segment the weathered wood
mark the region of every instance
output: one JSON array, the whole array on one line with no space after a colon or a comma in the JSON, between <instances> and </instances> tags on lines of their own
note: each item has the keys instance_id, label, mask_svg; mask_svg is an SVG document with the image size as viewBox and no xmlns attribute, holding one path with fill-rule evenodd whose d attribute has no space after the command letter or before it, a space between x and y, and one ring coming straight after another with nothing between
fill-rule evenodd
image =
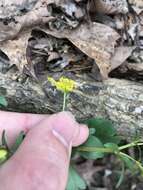
<instances>
[{"instance_id":1,"label":"weathered wood","mask_svg":"<svg viewBox=\"0 0 143 190\"><path fill-rule=\"evenodd\" d=\"M80 120L86 118L94 116L100 116L109 118L116 123L115 125L120 134L121 134L125 137L134 137L137 135L142 137L143 133L143 89L142 84L134 82L130 82L125 80L113 79L109 79L101 83L91 82L83 83L83 80L77 80L84 87L82 87L71 94L69 103L68 104L68 110L72 111L76 118ZM5 95L8 100L9 104L5 110L15 111L20 112L48 113L60 111L62 106L62 95L58 92L49 87L48 83L44 84L44 88L47 93L47 96L39 84L33 81L29 81L24 83L13 81L10 76L6 75L0 74L0 91L1 95Z\"/></svg>"}]
</instances>

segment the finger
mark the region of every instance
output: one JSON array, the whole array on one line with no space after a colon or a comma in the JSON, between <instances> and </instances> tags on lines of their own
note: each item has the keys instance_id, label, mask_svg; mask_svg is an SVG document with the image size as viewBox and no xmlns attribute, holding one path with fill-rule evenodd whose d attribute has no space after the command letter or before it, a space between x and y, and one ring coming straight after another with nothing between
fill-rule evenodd
<instances>
[{"instance_id":1,"label":"finger","mask_svg":"<svg viewBox=\"0 0 143 190\"><path fill-rule=\"evenodd\" d=\"M18 186L22 188L20 190L28 189L26 190L35 189L42 190L44 189L61 190L65 189L68 172L69 163L71 148L71 144L73 140L73 137L77 136L78 139L77 131L81 131L80 126L75 121L72 116L64 112L49 117L49 119L44 120L39 124L35 127L30 130L22 144L14 156L7 162L3 165L0 171L0 175L1 183L2 187L7 187L3 190L15 190ZM12 174L14 170L14 175Z\"/></svg>"},{"instance_id":2,"label":"finger","mask_svg":"<svg viewBox=\"0 0 143 190\"><path fill-rule=\"evenodd\" d=\"M87 126L82 124L78 125L80 126L79 129L80 129L79 132L78 136L73 139L73 144L71 145L75 146L78 146L84 143L87 139L89 135L89 130Z\"/></svg>"},{"instance_id":3,"label":"finger","mask_svg":"<svg viewBox=\"0 0 143 190\"><path fill-rule=\"evenodd\" d=\"M9 145L13 143L15 138L16 138L21 131L25 131L26 132L30 128L36 125L44 119L47 118L47 115L33 114L22 113L18 113L10 112L0 111L0 138L4 129L6 132L7 140Z\"/></svg>"},{"instance_id":4,"label":"finger","mask_svg":"<svg viewBox=\"0 0 143 190\"><path fill-rule=\"evenodd\" d=\"M78 146L83 143L85 142L88 137L89 133L89 130L87 126L82 124L78 124L75 119L73 115L69 112L63 112L53 115L52 120L53 124L53 128L55 128L59 133L62 132L62 135L67 137L68 135L70 141L71 138L72 140L72 145L74 146ZM74 130L74 133L71 132L71 129ZM74 134L74 136L71 136L71 134ZM71 126L72 124L72 128Z\"/></svg>"},{"instance_id":5,"label":"finger","mask_svg":"<svg viewBox=\"0 0 143 190\"><path fill-rule=\"evenodd\" d=\"M78 136L79 132L79 125L76 121L73 115L69 112L62 112L55 114L50 117L49 118L49 122L51 123L51 127L64 137L66 138L70 138L68 140L69 144L74 138L74 137Z\"/></svg>"}]
</instances>

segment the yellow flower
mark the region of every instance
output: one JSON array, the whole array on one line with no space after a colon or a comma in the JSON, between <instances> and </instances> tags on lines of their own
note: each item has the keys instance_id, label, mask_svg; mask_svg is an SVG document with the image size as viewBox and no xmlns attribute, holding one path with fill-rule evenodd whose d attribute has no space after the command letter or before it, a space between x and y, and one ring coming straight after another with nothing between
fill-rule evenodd
<instances>
[{"instance_id":1,"label":"yellow flower","mask_svg":"<svg viewBox=\"0 0 143 190\"><path fill-rule=\"evenodd\" d=\"M58 80L60 81L55 81L53 78L49 77L48 76L48 81L51 82L51 83L54 87L55 85L57 89L65 93L70 92L71 92L75 89L77 85L75 81L65 77L62 77Z\"/></svg>"},{"instance_id":2,"label":"yellow flower","mask_svg":"<svg viewBox=\"0 0 143 190\"><path fill-rule=\"evenodd\" d=\"M5 161L7 157L8 153L8 151L3 148L1 149L0 150L0 162Z\"/></svg>"}]
</instances>

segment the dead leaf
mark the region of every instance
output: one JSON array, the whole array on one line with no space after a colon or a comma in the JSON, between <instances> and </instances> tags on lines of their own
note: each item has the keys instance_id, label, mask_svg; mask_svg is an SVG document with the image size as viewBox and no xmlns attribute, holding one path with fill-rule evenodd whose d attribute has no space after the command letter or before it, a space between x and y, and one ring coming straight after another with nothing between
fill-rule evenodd
<instances>
[{"instance_id":1,"label":"dead leaf","mask_svg":"<svg viewBox=\"0 0 143 190\"><path fill-rule=\"evenodd\" d=\"M114 18L114 20L116 27L117 30L124 30L125 24L124 17L123 16L119 14L120 15L115 15Z\"/></svg>"},{"instance_id":2,"label":"dead leaf","mask_svg":"<svg viewBox=\"0 0 143 190\"><path fill-rule=\"evenodd\" d=\"M30 37L30 33L28 32L26 33L22 33L22 35L18 36L20 37L16 39L12 41L13 40L10 40L6 42L1 42L0 45L0 50L4 52L8 57L11 63L12 64L17 66L20 72L22 72L24 65L27 64L26 55L26 49L28 42L28 38Z\"/></svg>"},{"instance_id":3,"label":"dead leaf","mask_svg":"<svg viewBox=\"0 0 143 190\"><path fill-rule=\"evenodd\" d=\"M143 37L143 11L139 16L140 23L139 28L139 36Z\"/></svg>"},{"instance_id":4,"label":"dead leaf","mask_svg":"<svg viewBox=\"0 0 143 190\"><path fill-rule=\"evenodd\" d=\"M131 5L135 12L139 15L143 10L143 0L129 0L130 5Z\"/></svg>"},{"instance_id":5,"label":"dead leaf","mask_svg":"<svg viewBox=\"0 0 143 190\"><path fill-rule=\"evenodd\" d=\"M133 24L133 22L130 26L130 27L128 31L128 33L133 41L134 41L137 35L138 23Z\"/></svg>"},{"instance_id":6,"label":"dead leaf","mask_svg":"<svg viewBox=\"0 0 143 190\"><path fill-rule=\"evenodd\" d=\"M129 70L134 70L136 72L142 72L143 74L143 63L127 63L126 66L127 66Z\"/></svg>"},{"instance_id":7,"label":"dead leaf","mask_svg":"<svg viewBox=\"0 0 143 190\"><path fill-rule=\"evenodd\" d=\"M111 71L117 68L118 67L123 63L124 63L126 59L130 56L131 56L131 55L133 51L136 47L129 47L121 46L116 48L114 56L111 58L111 68L110 72Z\"/></svg>"},{"instance_id":8,"label":"dead leaf","mask_svg":"<svg viewBox=\"0 0 143 190\"><path fill-rule=\"evenodd\" d=\"M128 5L126 0L90 0L89 8L91 12L96 12L94 11L106 14L120 14L118 13L126 14L128 11Z\"/></svg>"},{"instance_id":9,"label":"dead leaf","mask_svg":"<svg viewBox=\"0 0 143 190\"><path fill-rule=\"evenodd\" d=\"M2 15L4 15L0 20L0 42L11 39L15 38L20 32L26 28L32 27L40 25L44 25L48 21L53 19L53 17L50 17L47 7L49 0L45 0L43 3L43 0L28 0L30 1L24 0L19 1L15 0L9 1L5 0L1 5L5 7L4 11L0 6L0 11L3 10L4 14ZM21 14L20 10L22 10L21 6L22 7L24 8L24 5L29 7L30 10L27 10L27 12L23 14ZM6 13L6 15L5 16L5 11L7 14L7 12L11 7L10 16L9 18ZM15 12L16 7L19 11L20 12ZM6 6L7 4L7 8ZM30 8L31 6L31 10Z\"/></svg>"},{"instance_id":10,"label":"dead leaf","mask_svg":"<svg viewBox=\"0 0 143 190\"><path fill-rule=\"evenodd\" d=\"M17 23L18 24L12 23L8 25L6 25L2 22L0 22L0 42L7 40L8 40L15 37L17 35L21 28L21 24Z\"/></svg>"},{"instance_id":11,"label":"dead leaf","mask_svg":"<svg viewBox=\"0 0 143 190\"><path fill-rule=\"evenodd\" d=\"M72 28L76 28L79 24L80 20L84 18L85 14L85 8L84 10L83 6L79 6L78 3L77 3L72 0L63 0L59 1L56 1L52 3L48 3L48 5L47 7L50 13L50 17L51 16L55 18L54 23L53 21L48 23L48 26L50 29L51 30L55 29L59 31L62 31L68 28L70 30Z\"/></svg>"},{"instance_id":12,"label":"dead leaf","mask_svg":"<svg viewBox=\"0 0 143 190\"><path fill-rule=\"evenodd\" d=\"M37 0L9 0L11 1L7 0L1 0L0 3L0 18L6 18L10 17L9 18L17 15L21 13L21 11L25 9L25 10L30 11L34 6L37 2Z\"/></svg>"},{"instance_id":13,"label":"dead leaf","mask_svg":"<svg viewBox=\"0 0 143 190\"><path fill-rule=\"evenodd\" d=\"M68 39L83 52L95 60L100 70L101 74L104 77L102 78L107 78L108 74L110 70L111 65L110 64L110 60L112 56L114 53L114 49L116 42L120 37L118 33L116 31L109 27L105 25L97 23L93 23L93 25L89 25L85 24L82 25L78 28L74 30L68 35L67 36Z\"/></svg>"}]
</instances>

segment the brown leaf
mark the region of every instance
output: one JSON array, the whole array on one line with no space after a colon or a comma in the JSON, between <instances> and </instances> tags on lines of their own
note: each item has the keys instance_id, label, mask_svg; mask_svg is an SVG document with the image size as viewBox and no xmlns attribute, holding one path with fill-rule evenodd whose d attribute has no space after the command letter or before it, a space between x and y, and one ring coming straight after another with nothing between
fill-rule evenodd
<instances>
[{"instance_id":1,"label":"brown leaf","mask_svg":"<svg viewBox=\"0 0 143 190\"><path fill-rule=\"evenodd\" d=\"M11 64L16 65L21 72L22 72L24 65L27 64L26 55L26 49L28 42L28 38L30 37L30 33L29 32L25 33L21 33L23 34L19 36L20 37L14 40L10 40L6 42L1 42L0 47L1 51L3 51L8 57L11 63Z\"/></svg>"},{"instance_id":2,"label":"brown leaf","mask_svg":"<svg viewBox=\"0 0 143 190\"><path fill-rule=\"evenodd\" d=\"M131 47L119 46L121 47L117 47L115 51L115 53L111 60L111 71L118 67L123 63L124 63L127 58L131 55L133 51L136 47L135 46Z\"/></svg>"},{"instance_id":3,"label":"brown leaf","mask_svg":"<svg viewBox=\"0 0 143 190\"><path fill-rule=\"evenodd\" d=\"M97 23L92 24L94 25L90 25L84 24L82 25L78 28L74 30L68 35L67 36L68 39L83 52L95 60L100 70L101 74L104 77L102 78L107 78L110 68L110 60L112 56L114 53L114 47L116 43L117 39L121 38L120 37L118 33L116 31L105 25Z\"/></svg>"},{"instance_id":4,"label":"brown leaf","mask_svg":"<svg viewBox=\"0 0 143 190\"><path fill-rule=\"evenodd\" d=\"M140 22L139 31L139 35L142 36L143 36L143 11L139 16Z\"/></svg>"},{"instance_id":5,"label":"brown leaf","mask_svg":"<svg viewBox=\"0 0 143 190\"><path fill-rule=\"evenodd\" d=\"M38 0L9 0L11 1L7 0L1 0L0 3L0 18L6 18L10 17L9 18L17 15L21 13L21 10L25 9L26 11L26 9L30 11L34 6L37 1Z\"/></svg>"},{"instance_id":6,"label":"brown leaf","mask_svg":"<svg viewBox=\"0 0 143 190\"><path fill-rule=\"evenodd\" d=\"M143 0L129 0L129 2L136 13L139 14L143 11Z\"/></svg>"},{"instance_id":7,"label":"brown leaf","mask_svg":"<svg viewBox=\"0 0 143 190\"><path fill-rule=\"evenodd\" d=\"M3 16L0 21L0 42L3 42L1 41L12 39L19 35L20 32L24 29L29 27L29 28L33 26L43 25L50 20L51 20L54 18L49 16L49 11L48 13L47 5L49 2L49 0L45 0L43 3L43 0L37 0L39 1L33 0L28 0L30 1L25 0L17 1L18 0L7 1L5 0L1 5L5 7L4 11L2 7L0 7L0 15L2 10L3 12ZM31 7L30 11L29 8L25 14L21 14L20 10L22 10L22 6L24 9L26 5L25 6L26 1L28 7ZM10 10L8 9L12 10L10 12L9 18L7 15L8 14L4 15ZM33 3L34 5L32 7L30 6L33 1ZM19 12L17 12L15 11L16 7ZM36 5L34 2L37 2Z\"/></svg>"},{"instance_id":8,"label":"brown leaf","mask_svg":"<svg viewBox=\"0 0 143 190\"><path fill-rule=\"evenodd\" d=\"M128 5L126 0L91 0L90 3L90 8L89 8L91 12L96 12L94 11L106 14L116 14L120 13L125 14L128 12Z\"/></svg>"}]
</instances>

